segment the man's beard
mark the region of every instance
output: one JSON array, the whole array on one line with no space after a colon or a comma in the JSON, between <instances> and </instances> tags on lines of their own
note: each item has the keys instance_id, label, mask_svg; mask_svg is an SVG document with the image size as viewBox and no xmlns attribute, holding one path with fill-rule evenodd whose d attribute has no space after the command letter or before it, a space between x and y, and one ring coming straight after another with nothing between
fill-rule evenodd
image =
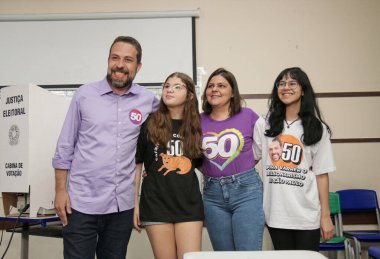
<instances>
[{"instance_id":1,"label":"man's beard","mask_svg":"<svg viewBox=\"0 0 380 259\"><path fill-rule=\"evenodd\" d=\"M112 78L111 74L107 74L107 79L109 83L111 83L112 86L118 89L123 89L128 88L130 87L132 83L134 78L130 76L129 72L122 69L113 69L112 68L111 73L116 72L121 72L127 75L127 79L125 81L120 79L116 79Z\"/></svg>"}]
</instances>

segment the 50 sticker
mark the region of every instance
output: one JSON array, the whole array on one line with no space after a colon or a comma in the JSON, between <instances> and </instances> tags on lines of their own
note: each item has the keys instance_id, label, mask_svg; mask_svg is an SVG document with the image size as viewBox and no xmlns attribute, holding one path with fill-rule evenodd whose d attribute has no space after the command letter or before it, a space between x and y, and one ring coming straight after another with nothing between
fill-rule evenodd
<instances>
[{"instance_id":1,"label":"50 sticker","mask_svg":"<svg viewBox=\"0 0 380 259\"><path fill-rule=\"evenodd\" d=\"M142 115L141 111L138 110L138 109L135 109L131 110L131 111L129 115L129 119L130 117L131 122L137 125L141 124L142 120Z\"/></svg>"}]
</instances>

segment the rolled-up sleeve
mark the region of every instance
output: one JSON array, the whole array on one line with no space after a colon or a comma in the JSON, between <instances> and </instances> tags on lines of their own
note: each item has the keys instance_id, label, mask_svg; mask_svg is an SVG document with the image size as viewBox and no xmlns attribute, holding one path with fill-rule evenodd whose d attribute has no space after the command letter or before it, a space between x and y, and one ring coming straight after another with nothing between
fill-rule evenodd
<instances>
[{"instance_id":1,"label":"rolled-up sleeve","mask_svg":"<svg viewBox=\"0 0 380 259\"><path fill-rule=\"evenodd\" d=\"M68 111L57 143L56 150L54 156L52 160L52 164L55 169L70 169L74 154L75 147L78 137L78 133L80 125L81 120L80 111L80 105L78 101L79 97L77 92L73 97Z\"/></svg>"}]
</instances>

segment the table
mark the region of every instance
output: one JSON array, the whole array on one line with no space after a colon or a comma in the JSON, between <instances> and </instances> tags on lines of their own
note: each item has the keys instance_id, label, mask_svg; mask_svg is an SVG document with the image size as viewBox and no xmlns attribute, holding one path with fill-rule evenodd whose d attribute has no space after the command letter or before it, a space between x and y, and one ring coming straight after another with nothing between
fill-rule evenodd
<instances>
[{"instance_id":1,"label":"table","mask_svg":"<svg viewBox=\"0 0 380 259\"><path fill-rule=\"evenodd\" d=\"M185 253L184 259L232 259L230 258L237 259L288 259L286 258L293 259L325 259L327 258L318 252L310 251L297 250L298 251L239 251L217 252L207 251L197 252L193 252Z\"/></svg>"},{"instance_id":2,"label":"table","mask_svg":"<svg viewBox=\"0 0 380 259\"><path fill-rule=\"evenodd\" d=\"M22 225L15 228L15 233L21 233L21 254L20 259L28 259L29 245L29 236L32 235L62 238L61 230L62 228L60 222L59 224L60 219L56 216L52 216L36 217L31 218L27 216L22 216L17 220ZM18 217L16 216L9 216L7 217L0 217L0 222L5 221L16 222ZM58 224L51 225L47 223L55 222ZM12 232L13 228L11 229L7 229L7 232Z\"/></svg>"}]
</instances>

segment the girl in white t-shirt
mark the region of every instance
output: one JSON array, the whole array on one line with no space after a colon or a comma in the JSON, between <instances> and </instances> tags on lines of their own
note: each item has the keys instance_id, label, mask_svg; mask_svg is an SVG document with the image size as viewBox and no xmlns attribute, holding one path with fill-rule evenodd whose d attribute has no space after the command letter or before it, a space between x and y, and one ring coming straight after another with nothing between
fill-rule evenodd
<instances>
[{"instance_id":1,"label":"girl in white t-shirt","mask_svg":"<svg viewBox=\"0 0 380 259\"><path fill-rule=\"evenodd\" d=\"M254 130L255 154L257 159L262 159L264 191L264 199L263 203L266 221L275 250L311 250L318 251L320 236L326 241L333 236L334 228L330 216L328 196L329 188L329 180L328 173L336 170L333 158L330 137L331 131L327 124L322 120L313 89L307 75L298 67L284 69L276 78L270 98L270 106L268 115L257 122Z\"/></svg>"}]
</instances>

